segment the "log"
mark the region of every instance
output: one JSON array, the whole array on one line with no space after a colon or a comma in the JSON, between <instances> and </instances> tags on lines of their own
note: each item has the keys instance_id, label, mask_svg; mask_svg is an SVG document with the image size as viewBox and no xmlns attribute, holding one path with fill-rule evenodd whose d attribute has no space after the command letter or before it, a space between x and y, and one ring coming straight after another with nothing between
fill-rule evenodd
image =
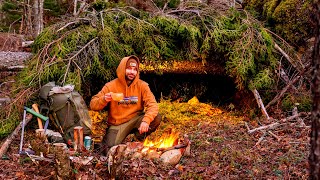
<instances>
[{"instance_id":1,"label":"log","mask_svg":"<svg viewBox=\"0 0 320 180\"><path fill-rule=\"evenodd\" d=\"M83 127L79 126L75 126L77 127L74 127L74 147L75 151L81 152L84 148L83 135Z\"/></svg>"},{"instance_id":2,"label":"log","mask_svg":"<svg viewBox=\"0 0 320 180\"><path fill-rule=\"evenodd\" d=\"M64 143L54 143L53 145L55 161L56 161L55 165L57 173L58 179L69 179L71 174L71 170L72 170L68 152L67 145Z\"/></svg>"},{"instance_id":3,"label":"log","mask_svg":"<svg viewBox=\"0 0 320 180\"><path fill-rule=\"evenodd\" d=\"M21 127L22 129L22 122L23 124L22 120L20 123L11 134L10 134L2 145L0 151L0 158L2 158L2 157L7 151L14 138L19 134ZM32 115L30 114L29 113L26 117L25 126L29 123L32 118Z\"/></svg>"}]
</instances>

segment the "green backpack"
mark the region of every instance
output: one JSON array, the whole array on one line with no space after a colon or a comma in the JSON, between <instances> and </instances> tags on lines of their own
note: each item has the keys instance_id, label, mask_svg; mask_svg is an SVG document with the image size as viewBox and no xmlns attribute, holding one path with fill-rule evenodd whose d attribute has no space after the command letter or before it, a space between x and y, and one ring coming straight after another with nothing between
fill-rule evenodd
<instances>
[{"instance_id":1,"label":"green backpack","mask_svg":"<svg viewBox=\"0 0 320 180\"><path fill-rule=\"evenodd\" d=\"M84 135L91 135L91 120L89 114L88 109L85 102L80 94L74 90L72 85L67 86L73 88L65 88L66 86L62 87L55 84L55 82L49 82L43 86L40 90L40 98L44 100L45 103L41 105L40 111L47 110L47 114L53 121L53 123L60 132L66 142L70 139L73 140L73 128L76 126L82 126Z\"/></svg>"}]
</instances>

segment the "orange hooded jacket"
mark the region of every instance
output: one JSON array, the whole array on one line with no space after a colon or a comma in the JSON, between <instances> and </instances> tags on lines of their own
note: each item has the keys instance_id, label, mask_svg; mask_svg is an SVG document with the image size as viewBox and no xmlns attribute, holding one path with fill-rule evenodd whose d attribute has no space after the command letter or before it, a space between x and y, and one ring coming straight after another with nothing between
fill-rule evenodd
<instances>
[{"instance_id":1,"label":"orange hooded jacket","mask_svg":"<svg viewBox=\"0 0 320 180\"><path fill-rule=\"evenodd\" d=\"M132 118L145 110L145 114L143 120L149 124L152 122L157 115L159 110L158 105L153 94L150 89L147 83L139 79L139 68L137 74L130 86L127 85L125 77L126 64L129 58L133 58L137 60L138 64L138 69L140 63L138 58L135 56L130 56L122 59L116 71L118 78L115 79L105 84L101 91L97 95L93 96L91 100L90 105L91 110L101 110L107 106L108 112L108 124L114 125L118 125L127 122ZM105 94L110 92L123 93L125 99L119 102L113 101L107 102L105 99Z\"/></svg>"}]
</instances>

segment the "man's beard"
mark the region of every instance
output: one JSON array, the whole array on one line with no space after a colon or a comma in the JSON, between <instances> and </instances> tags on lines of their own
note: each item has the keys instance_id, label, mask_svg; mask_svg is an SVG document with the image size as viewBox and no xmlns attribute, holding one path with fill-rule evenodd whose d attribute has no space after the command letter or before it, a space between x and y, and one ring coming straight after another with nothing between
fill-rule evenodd
<instances>
[{"instance_id":1,"label":"man's beard","mask_svg":"<svg viewBox=\"0 0 320 180\"><path fill-rule=\"evenodd\" d=\"M136 76L131 74L129 74L126 76L126 80L129 81L133 81L134 80Z\"/></svg>"}]
</instances>

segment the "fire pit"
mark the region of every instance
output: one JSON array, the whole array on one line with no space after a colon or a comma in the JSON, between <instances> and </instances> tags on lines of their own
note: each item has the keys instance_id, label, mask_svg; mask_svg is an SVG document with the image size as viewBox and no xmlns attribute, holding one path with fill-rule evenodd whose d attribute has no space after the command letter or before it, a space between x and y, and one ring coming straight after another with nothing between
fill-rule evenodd
<instances>
[{"instance_id":1,"label":"fire pit","mask_svg":"<svg viewBox=\"0 0 320 180\"><path fill-rule=\"evenodd\" d=\"M113 165L118 164L121 159L125 157L130 159L133 158L140 158L144 157L152 159L159 159L165 164L175 165L179 162L182 156L190 156L190 141L187 136L182 137L184 138L179 138L179 133L173 131L169 131L171 132L165 133L159 138L152 141L147 138L144 143L138 142L129 142L125 144L121 144L113 147L109 150L108 155L108 164Z\"/></svg>"}]
</instances>

